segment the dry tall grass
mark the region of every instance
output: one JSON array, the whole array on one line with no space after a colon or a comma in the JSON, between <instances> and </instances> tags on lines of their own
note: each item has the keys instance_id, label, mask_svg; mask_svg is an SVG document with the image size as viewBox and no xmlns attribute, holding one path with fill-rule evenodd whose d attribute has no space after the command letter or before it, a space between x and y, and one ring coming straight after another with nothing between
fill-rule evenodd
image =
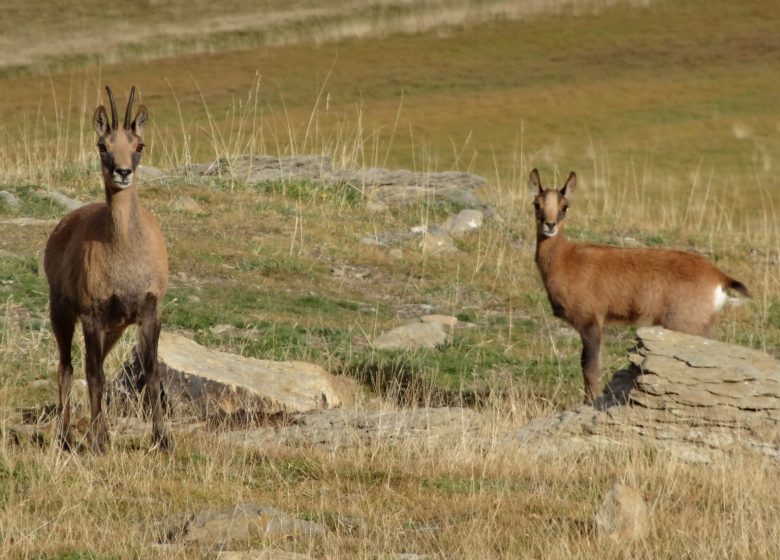
<instances>
[{"instance_id":1,"label":"dry tall grass","mask_svg":"<svg viewBox=\"0 0 780 560\"><path fill-rule=\"evenodd\" d=\"M251 501L274 505L294 515L324 522L331 530L325 537L253 542L256 547L305 553L317 558L375 558L410 552L444 558L710 558L773 558L780 533L780 493L775 482L777 467L768 459L741 457L706 466L684 464L637 441L628 446L570 457L537 457L522 448L484 443L512 431L530 418L554 412L557 404L537 399L520 385L481 410L481 429L448 441L433 440L397 446L381 440L338 451L273 446L252 452L222 442L219 431L177 432L175 452L165 455L147 452L145 444L117 446L104 456L71 455L27 444L0 447L0 557L75 558L212 558L215 551L190 548L171 538L189 515L201 509ZM722 255L729 269L759 295L750 308L725 317L725 337L772 349L778 333L766 320L779 293L777 218L771 205L747 225L735 226L738 208L697 174L685 196L652 181L652 169L627 169L618 177L595 153L592 173L585 172L571 220L576 230L587 236L659 235ZM534 294L535 273L531 263L532 227L525 177L536 156L519 149L516 170L500 170L483 193L505 219L462 243L462 256L443 264L428 254L411 255L407 266L427 281L449 289L453 311L459 310L461 290L479 285L505 303L546 321L546 327L521 350L530 358L544 354L577 353L577 344L556 334L557 326ZM252 92L228 120L208 118L213 156L229 159L246 152L294 153L315 151L333 156L338 165L361 167L381 164L387 148L359 117L330 137L317 124L319 104L312 111L311 127L281 126L254 110ZM148 186L143 196L161 214L170 237L173 271L201 266L186 256L207 239L201 235L187 241L178 231L198 222L219 239L206 250L235 255L247 250L236 224L258 227L254 194L236 183L223 193L178 183L170 190ZM36 120L20 138L2 137L0 148L11 184L54 184L72 194L99 197L98 172L90 131L67 130L68 114L57 121ZM422 205L409 213L373 215L358 208L316 199L293 201L296 224L283 251L306 256L315 245L342 259L391 268L389 257L343 243L368 222L381 229L438 218L434 206ZM28 309L8 299L4 304L0 358L3 439L16 419L13 403L29 399L30 379L52 375L55 353L48 328L41 328L41 309ZM598 540L591 519L601 499L616 479L635 485L651 506L651 537L643 542L616 544ZM192 161L185 114L180 135L152 129L153 162L168 169ZM181 192L208 196L215 213L190 219L169 210L172 199ZM106 368L113 372L130 346L126 339ZM435 167L435 156L421 152L419 169ZM394 408L388 401L363 400L355 406ZM267 231L284 230L283 222L261 219ZM34 253L34 235L14 250ZM507 352L515 351L510 312ZM313 281L323 290L330 280L315 274ZM45 391L36 398L45 403L54 397ZM286 200L281 196L263 198L271 204ZM756 255L745 254L744 246L755 247ZM297 279L282 278L288 286Z\"/></svg>"}]
</instances>

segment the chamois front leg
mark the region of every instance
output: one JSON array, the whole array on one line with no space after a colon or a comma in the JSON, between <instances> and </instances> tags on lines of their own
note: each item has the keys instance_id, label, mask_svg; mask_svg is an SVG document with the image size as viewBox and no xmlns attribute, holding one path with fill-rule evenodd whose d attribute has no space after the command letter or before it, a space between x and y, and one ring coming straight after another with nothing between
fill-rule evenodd
<instances>
[{"instance_id":1,"label":"chamois front leg","mask_svg":"<svg viewBox=\"0 0 780 560\"><path fill-rule=\"evenodd\" d=\"M602 340L602 326L594 322L580 329L580 334L583 346L581 357L581 363L585 386L584 404L591 404L601 393L599 384L600 372L600 360Z\"/></svg>"},{"instance_id":2,"label":"chamois front leg","mask_svg":"<svg viewBox=\"0 0 780 560\"><path fill-rule=\"evenodd\" d=\"M138 331L138 349L145 382L145 399L150 411L152 418L153 437L155 445L162 450L170 448L170 441L165 433L163 404L162 399L162 381L159 373L158 360L158 344L161 327L160 319L157 310L157 297L149 294L146 301Z\"/></svg>"},{"instance_id":3,"label":"chamois front leg","mask_svg":"<svg viewBox=\"0 0 780 560\"><path fill-rule=\"evenodd\" d=\"M50 315L53 333L57 342L59 354L58 377L59 408L60 414L57 432L57 439L59 444L64 450L69 451L73 449L73 438L70 429L70 400L73 370L72 361L72 341L74 333L76 319L74 315L63 310L56 304L51 304ZM53 297L51 301L57 301Z\"/></svg>"},{"instance_id":4,"label":"chamois front leg","mask_svg":"<svg viewBox=\"0 0 780 560\"><path fill-rule=\"evenodd\" d=\"M88 387L91 414L90 433L93 452L103 452L108 442L108 434L105 417L102 408L102 402L105 380L103 367L105 335L99 320L82 318L83 330L85 345L85 370Z\"/></svg>"}]
</instances>

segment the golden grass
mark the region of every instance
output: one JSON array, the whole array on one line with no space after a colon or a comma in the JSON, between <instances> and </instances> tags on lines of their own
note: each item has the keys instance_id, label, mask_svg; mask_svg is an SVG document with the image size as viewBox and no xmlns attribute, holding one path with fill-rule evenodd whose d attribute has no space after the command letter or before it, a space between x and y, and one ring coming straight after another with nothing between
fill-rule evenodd
<instances>
[{"instance_id":1,"label":"golden grass","mask_svg":"<svg viewBox=\"0 0 780 560\"><path fill-rule=\"evenodd\" d=\"M620 244L629 236L647 244L700 250L753 289L754 301L724 314L720 338L777 353L780 346L780 241L774 161L777 149L773 34L766 33L768 1L712 8L661 2L657 12L616 6L570 20L542 14L533 18L533 35L512 21L419 36L398 36L321 46L295 45L227 52L215 38L213 54L172 56L155 62L83 67L71 74L0 76L0 186L17 193L48 186L88 200L102 197L90 118L103 83L140 83L153 116L145 162L166 168L246 153L326 153L341 167L400 166L421 170L470 169L490 179L482 194L503 216L457 243L460 252L443 259L422 251L415 241L402 242L400 260L383 248L360 245L362 235L442 222L449 210L429 204L376 213L321 190L309 198L282 192L255 192L241 183L195 184L178 180L142 187L141 198L162 220L171 255L172 289L164 311L168 324L183 324L183 312L203 311L187 328L203 342L242 354L310 358L335 371L370 354L370 338L401 320L396 312L406 304L429 303L449 313L471 312L477 326L440 355L489 368L482 380L497 390L481 411L484 432L504 433L580 400L579 343L551 316L533 262L533 227L526 181L531 167L540 166L546 184L574 167L581 183L569 217L569 233L577 239ZM381 441L335 452L274 447L251 453L222 443L217 432L177 433L177 450L163 457L139 448L115 446L106 456L69 455L28 445L0 447L0 557L213 558L215 551L158 545L188 514L251 499L329 525L327 537L255 544L324 558L379 558L407 552L446 558L773 558L780 531L776 464L756 457L737 457L709 466L686 465L636 442L626 447L570 457L536 457L521 448L485 448L472 433L453 444L430 442L394 447ZM15 407L53 402L52 388L31 389L31 381L54 376L55 351L45 314L45 287L33 270L47 231L0 224L0 310L0 427L4 435L16 418ZM637 486L653 510L651 536L646 541L618 547L596 539L591 516L615 479ZM208 326L220 323L250 328L271 324L279 346L261 347L248 338L209 336ZM610 330L604 374L622 365L631 330ZM364 283L332 277L329 266L341 263L373 267L373 276ZM132 344L128 336L109 358L106 371L115 371ZM176 210L178 196L194 197L203 213ZM240 265L251 258L279 262L272 272ZM283 340L283 329L308 328L302 340ZM394 408L365 398L355 406ZM565 29L578 41L560 41ZM473 359L488 350L493 361Z\"/></svg>"}]
</instances>

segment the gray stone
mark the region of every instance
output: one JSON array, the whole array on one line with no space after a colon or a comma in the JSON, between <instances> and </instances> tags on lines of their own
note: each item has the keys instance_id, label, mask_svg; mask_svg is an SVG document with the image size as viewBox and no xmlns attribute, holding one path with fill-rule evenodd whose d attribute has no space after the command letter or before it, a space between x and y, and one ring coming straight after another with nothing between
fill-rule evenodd
<instances>
[{"instance_id":1,"label":"gray stone","mask_svg":"<svg viewBox=\"0 0 780 560\"><path fill-rule=\"evenodd\" d=\"M17 209L20 205L19 201L15 195L7 191L3 190L4 191L0 191L0 201L11 209Z\"/></svg>"},{"instance_id":2,"label":"gray stone","mask_svg":"<svg viewBox=\"0 0 780 560\"><path fill-rule=\"evenodd\" d=\"M82 414L85 412L90 410L88 388L86 379L80 378L74 378L71 383L71 404L74 414Z\"/></svg>"},{"instance_id":3,"label":"gray stone","mask_svg":"<svg viewBox=\"0 0 780 560\"><path fill-rule=\"evenodd\" d=\"M54 219L42 219L26 217L19 217L0 220L0 225L27 226L42 226L47 227L56 225L59 221Z\"/></svg>"},{"instance_id":4,"label":"gray stone","mask_svg":"<svg viewBox=\"0 0 780 560\"><path fill-rule=\"evenodd\" d=\"M312 560L312 557L302 554L277 550L278 549L260 549L262 550L240 551L223 551L218 553L217 560Z\"/></svg>"},{"instance_id":5,"label":"gray stone","mask_svg":"<svg viewBox=\"0 0 780 560\"><path fill-rule=\"evenodd\" d=\"M447 335L441 322L416 322L397 327L382 334L374 340L372 346L376 349L388 349L411 350L426 348L433 348L444 343L447 339Z\"/></svg>"},{"instance_id":6,"label":"gray stone","mask_svg":"<svg viewBox=\"0 0 780 560\"><path fill-rule=\"evenodd\" d=\"M158 181L169 176L167 173L153 166L142 165L138 165L134 175L139 182L147 182Z\"/></svg>"},{"instance_id":7,"label":"gray stone","mask_svg":"<svg viewBox=\"0 0 780 560\"><path fill-rule=\"evenodd\" d=\"M331 267L331 273L334 277L343 278L356 279L360 280L368 278L373 274L373 267L363 266L356 266L343 264L339 264Z\"/></svg>"},{"instance_id":8,"label":"gray stone","mask_svg":"<svg viewBox=\"0 0 780 560\"><path fill-rule=\"evenodd\" d=\"M225 324L220 324L209 327L209 331L214 335L218 335L222 334L236 330L237 329L233 325Z\"/></svg>"},{"instance_id":9,"label":"gray stone","mask_svg":"<svg viewBox=\"0 0 780 560\"><path fill-rule=\"evenodd\" d=\"M649 512L646 504L636 490L631 487L617 481L605 497L594 518L599 536L612 539L622 543L644 538L649 534L650 527Z\"/></svg>"},{"instance_id":10,"label":"gray stone","mask_svg":"<svg viewBox=\"0 0 780 560\"><path fill-rule=\"evenodd\" d=\"M166 394L174 406L187 410L193 408L202 416L251 418L293 413L340 406L341 400L331 375L318 365L297 361L284 362L254 359L206 348L183 336L169 333L160 333L158 356ZM116 393L120 396L140 387L140 366L136 358L126 363L118 378Z\"/></svg>"},{"instance_id":11,"label":"gray stone","mask_svg":"<svg viewBox=\"0 0 780 560\"><path fill-rule=\"evenodd\" d=\"M436 227L430 227L425 230L419 247L425 252L434 254L449 253L457 251L452 239L447 233Z\"/></svg>"},{"instance_id":12,"label":"gray stone","mask_svg":"<svg viewBox=\"0 0 780 560\"><path fill-rule=\"evenodd\" d=\"M32 192L32 195L40 199L52 201L67 210L71 211L85 205L81 201L74 199L54 190L37 190Z\"/></svg>"},{"instance_id":13,"label":"gray stone","mask_svg":"<svg viewBox=\"0 0 780 560\"><path fill-rule=\"evenodd\" d=\"M424 202L434 202L446 200L472 207L485 207L474 191L485 184L485 178L468 173L456 172L429 173L378 168L333 170L331 157L319 155L299 155L279 157L249 154L230 158L221 158L208 164L190 165L174 171L181 175L196 175L228 178L249 183L307 181L326 187L347 184L360 191L367 201L368 207L378 210Z\"/></svg>"},{"instance_id":14,"label":"gray stone","mask_svg":"<svg viewBox=\"0 0 780 560\"><path fill-rule=\"evenodd\" d=\"M481 227L483 223L483 214L480 210L466 209L453 216L448 217L440 227L451 236L456 237L462 236L469 232Z\"/></svg>"},{"instance_id":15,"label":"gray stone","mask_svg":"<svg viewBox=\"0 0 780 560\"><path fill-rule=\"evenodd\" d=\"M445 315L437 314L429 314L421 317L421 321L424 323L439 323L445 326L450 328L455 327L458 323L457 317Z\"/></svg>"},{"instance_id":16,"label":"gray stone","mask_svg":"<svg viewBox=\"0 0 780 560\"><path fill-rule=\"evenodd\" d=\"M659 448L683 462L709 463L735 453L748 451L780 460L780 362L760 351L654 327L637 330L637 344L629 353L629 366L615 373L604 394L592 407L582 407L550 417L535 419L514 434L519 442L538 453L585 452L597 447L621 445L630 440Z\"/></svg>"},{"instance_id":17,"label":"gray stone","mask_svg":"<svg viewBox=\"0 0 780 560\"><path fill-rule=\"evenodd\" d=\"M457 408L422 408L393 411L363 411L338 409L294 415L286 426L263 427L225 433L220 436L223 441L247 449L265 450L270 446L313 447L331 451L343 448L374 445L378 442L402 445L412 441L445 442L455 444L461 441L468 434L472 435L480 429L481 416L471 409Z\"/></svg>"},{"instance_id":18,"label":"gray stone","mask_svg":"<svg viewBox=\"0 0 780 560\"><path fill-rule=\"evenodd\" d=\"M198 213L202 212L202 208L192 197L188 196L179 196L173 201L172 205L175 210L182 212Z\"/></svg>"},{"instance_id":19,"label":"gray stone","mask_svg":"<svg viewBox=\"0 0 780 560\"><path fill-rule=\"evenodd\" d=\"M216 548L224 548L236 543L259 539L281 539L293 537L309 537L321 536L327 533L327 529L324 525L292 517L273 507L248 503L217 510L207 510L200 512L185 525L183 541L188 544L196 544L210 546Z\"/></svg>"}]
</instances>

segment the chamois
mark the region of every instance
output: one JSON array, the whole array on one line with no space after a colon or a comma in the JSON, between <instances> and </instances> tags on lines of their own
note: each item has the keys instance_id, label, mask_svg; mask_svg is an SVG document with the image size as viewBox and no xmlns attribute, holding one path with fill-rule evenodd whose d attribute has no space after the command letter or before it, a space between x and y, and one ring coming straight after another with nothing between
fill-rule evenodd
<instances>
[{"instance_id":1,"label":"chamois","mask_svg":"<svg viewBox=\"0 0 780 560\"><path fill-rule=\"evenodd\" d=\"M44 252L44 268L49 284L50 317L59 352L58 376L60 416L57 438L65 450L73 449L74 442L70 427L70 397L72 373L71 349L76 321L81 322L85 345L84 359L91 414L90 435L93 450L102 452L109 441L102 402L104 379L103 360L129 325L138 324L137 344L145 380L148 403L151 409L154 441L159 448L167 448L168 442L164 428L160 378L158 370L157 351L160 328L159 308L168 284L168 263L165 243L158 220L138 203L135 174L144 146L142 133L149 114L142 104L131 123L135 86L131 90L122 126L118 127L117 110L111 89L106 87L111 107L112 119L109 125L106 109L102 104L94 111L93 124L97 134L106 202L82 206L63 217L49 237Z\"/></svg>"},{"instance_id":2,"label":"chamois","mask_svg":"<svg viewBox=\"0 0 780 560\"><path fill-rule=\"evenodd\" d=\"M679 250L622 248L590 244L571 243L565 239L563 223L572 193L576 187L576 175L572 171L561 190L543 189L537 169L530 173L529 185L533 193L537 229L536 262L555 316L564 319L578 331L583 345L581 361L585 385L585 403L590 403L600 394L599 381L603 325L611 322L638 325L659 325L669 329L700 336L714 337L718 312L727 300L726 289L733 289L750 298L750 294L745 285L724 273L703 256Z\"/></svg>"}]
</instances>

